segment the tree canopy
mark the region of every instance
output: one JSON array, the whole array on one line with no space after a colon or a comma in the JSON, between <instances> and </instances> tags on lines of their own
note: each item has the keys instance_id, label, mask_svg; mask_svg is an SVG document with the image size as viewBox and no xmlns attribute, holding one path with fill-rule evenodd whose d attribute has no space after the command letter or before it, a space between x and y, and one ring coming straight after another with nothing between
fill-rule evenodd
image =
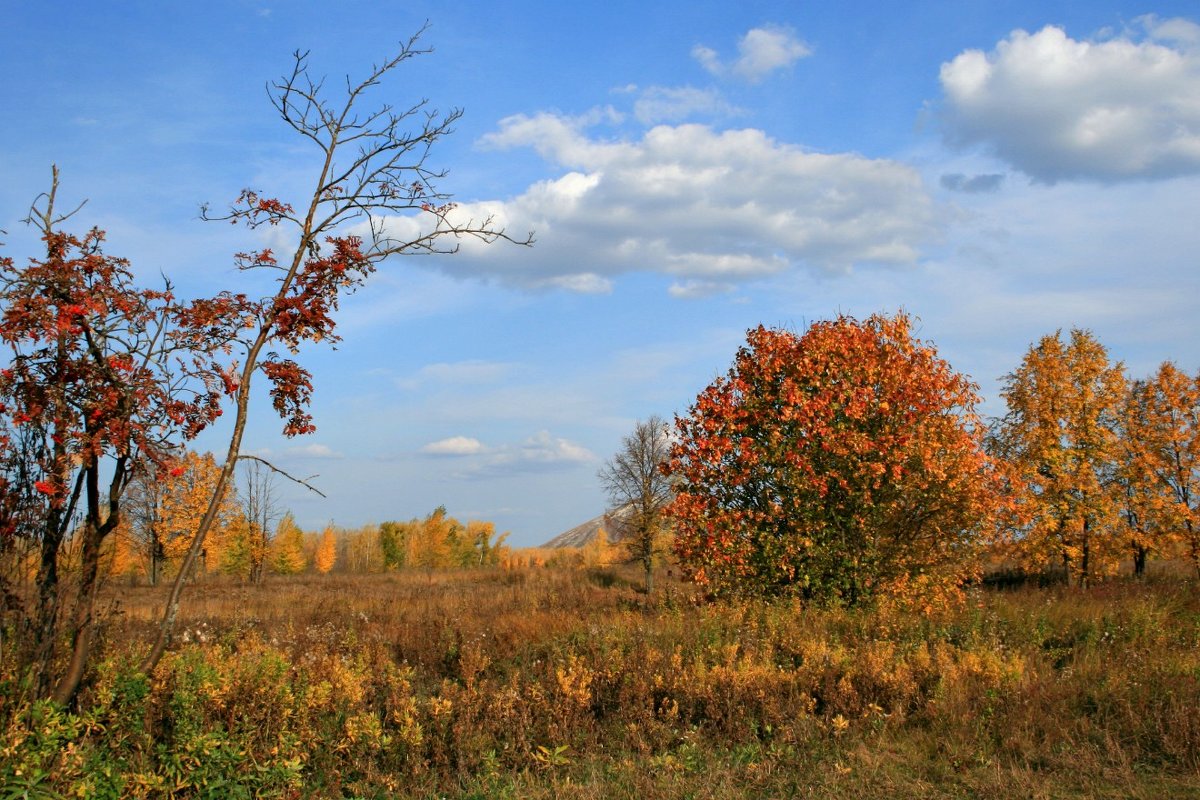
<instances>
[{"instance_id":1,"label":"tree canopy","mask_svg":"<svg viewBox=\"0 0 1200 800\"><path fill-rule=\"evenodd\" d=\"M761 326L751 331L728 373L703 390L687 415L677 420L678 439L668 469L679 485L670 511L677 523L676 546L680 559L697 580L719 594L788 595L819 603L858 604L884 598L931 603L953 593L978 564L970 555L983 535L997 503L997 480L982 443L975 386L938 356L933 346L914 338L912 318L901 314L858 320L845 316L812 325L803 335Z\"/></svg>"}]
</instances>

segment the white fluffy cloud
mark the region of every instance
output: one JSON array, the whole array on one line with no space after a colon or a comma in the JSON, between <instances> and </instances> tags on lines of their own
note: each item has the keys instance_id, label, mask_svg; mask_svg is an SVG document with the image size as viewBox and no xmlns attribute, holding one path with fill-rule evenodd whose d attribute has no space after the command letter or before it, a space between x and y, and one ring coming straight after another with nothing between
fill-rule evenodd
<instances>
[{"instance_id":1,"label":"white fluffy cloud","mask_svg":"<svg viewBox=\"0 0 1200 800\"><path fill-rule=\"evenodd\" d=\"M476 455L488 452L488 448L475 438L463 436L454 436L426 444L421 448L420 452L427 455L442 456L455 456L453 457Z\"/></svg>"},{"instance_id":2,"label":"white fluffy cloud","mask_svg":"<svg viewBox=\"0 0 1200 800\"><path fill-rule=\"evenodd\" d=\"M515 450L515 461L531 464L568 464L587 463L595 460L595 456L586 448L564 438L552 436L548 431L542 430L527 439Z\"/></svg>"},{"instance_id":3,"label":"white fluffy cloud","mask_svg":"<svg viewBox=\"0 0 1200 800\"><path fill-rule=\"evenodd\" d=\"M717 291L738 283L801 268L837 273L858 263L907 264L915 260L922 245L939 234L936 212L917 171L898 162L849 154L823 154L774 140L755 129L719 131L699 124L653 127L639 139L607 140L589 135L588 121L547 113L507 118L481 144L496 149L531 147L563 173L539 182L508 202L464 204L457 213L477 218L490 216L512 231L536 230L535 248L485 247L466 240L458 256L439 262L445 270L529 288L554 287L580 292L608 292L614 275L636 271L657 272L676 278L676 296Z\"/></svg>"},{"instance_id":4,"label":"white fluffy cloud","mask_svg":"<svg viewBox=\"0 0 1200 800\"><path fill-rule=\"evenodd\" d=\"M1142 17L1135 28L1120 35L1089 41L1073 40L1060 27L1048 26L1033 34L1017 29L988 53L971 49L942 65L940 75L944 95L943 119L947 138L957 145L980 144L1036 180L1090 179L1108 182L1171 177L1200 171L1200 26L1185 20Z\"/></svg>"},{"instance_id":5,"label":"white fluffy cloud","mask_svg":"<svg viewBox=\"0 0 1200 800\"><path fill-rule=\"evenodd\" d=\"M698 44L692 50L693 57L709 72L719 76L730 74L751 82L756 82L775 70L789 66L798 60L812 54L811 48L796 37L793 32L785 28L774 26L750 29L738 42L738 57L731 62L725 62L716 51L707 46Z\"/></svg>"},{"instance_id":6,"label":"white fluffy cloud","mask_svg":"<svg viewBox=\"0 0 1200 800\"><path fill-rule=\"evenodd\" d=\"M595 462L597 457L585 447L562 437L553 436L549 431L542 430L518 443L489 447L474 437L454 436L427 444L419 450L424 455L466 459L466 465L455 474L458 478L475 478L524 473L554 471Z\"/></svg>"}]
</instances>

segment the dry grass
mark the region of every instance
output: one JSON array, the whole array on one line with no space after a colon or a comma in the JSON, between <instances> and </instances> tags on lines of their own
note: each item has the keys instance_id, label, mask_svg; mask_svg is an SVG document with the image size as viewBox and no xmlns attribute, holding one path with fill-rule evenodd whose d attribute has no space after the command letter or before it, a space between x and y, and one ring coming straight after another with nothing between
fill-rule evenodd
<instances>
[{"instance_id":1,"label":"dry grass","mask_svg":"<svg viewBox=\"0 0 1200 800\"><path fill-rule=\"evenodd\" d=\"M975 591L966 607L923 617L878 611L811 611L785 604L710 604L669 580L652 600L636 591L633 571L537 570L279 578L260 588L217 582L192 586L183 612L179 645L149 680L129 666L154 620L159 590L112 587L100 663L73 717L1 699L0 778L13 788L33 773L46 791L111 796L734 798L763 797L1200 797L1200 597L1187 580L1116 581L1083 593L1062 588ZM0 662L0 683L17 686L14 665Z\"/></svg>"}]
</instances>

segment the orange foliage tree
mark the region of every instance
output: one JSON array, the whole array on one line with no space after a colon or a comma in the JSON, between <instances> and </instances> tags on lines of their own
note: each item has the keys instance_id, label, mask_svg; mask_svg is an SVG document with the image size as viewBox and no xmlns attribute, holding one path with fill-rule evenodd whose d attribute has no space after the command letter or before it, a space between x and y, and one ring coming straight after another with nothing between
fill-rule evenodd
<instances>
[{"instance_id":1,"label":"orange foliage tree","mask_svg":"<svg viewBox=\"0 0 1200 800\"><path fill-rule=\"evenodd\" d=\"M750 331L727 376L716 380L699 395L688 416L677 419L677 438L667 470L678 483L669 512L676 522L676 554L695 579L719 594L797 596L813 603L860 604L884 598L923 606L958 593L962 581L978 569L974 552L998 503L995 474L982 446L975 386L938 356L933 346L914 338L911 318L903 314L858 320L845 316L812 325L804 335L761 327Z\"/></svg>"},{"instance_id":2,"label":"orange foliage tree","mask_svg":"<svg viewBox=\"0 0 1200 800\"><path fill-rule=\"evenodd\" d=\"M136 474L130 488L127 504L127 519L122 528L132 547L144 563L146 574L151 584L156 584L165 564L179 561L189 547L191 534L204 515L220 469L211 453L202 454L189 450L173 461L166 471L141 470ZM208 540L200 567L204 572L221 564L225 556L224 550L230 543L231 528L238 513L235 495L231 492L224 496L214 528L215 535Z\"/></svg>"},{"instance_id":3,"label":"orange foliage tree","mask_svg":"<svg viewBox=\"0 0 1200 800\"><path fill-rule=\"evenodd\" d=\"M1136 495L1142 499L1144 527L1156 533L1155 542L1161 551L1171 539L1179 539L1200 578L1200 374L1193 378L1166 361L1151 379L1137 382L1131 390L1133 410L1125 425L1128 448L1127 463L1137 478Z\"/></svg>"},{"instance_id":4,"label":"orange foliage tree","mask_svg":"<svg viewBox=\"0 0 1200 800\"><path fill-rule=\"evenodd\" d=\"M1117 469L1121 451L1120 425L1127 389L1121 364L1111 364L1106 350L1089 331L1074 329L1065 343L1060 332L1043 338L1027 352L1018 370L1006 377L1003 395L1009 408L993 436L994 449L1010 465L1016 512L1008 522L1014 551L1026 566L1045 568L1059 564L1078 585L1085 586L1097 575L1114 572L1124 543L1121 533L1126 529L1120 519L1122 492Z\"/></svg>"},{"instance_id":5,"label":"orange foliage tree","mask_svg":"<svg viewBox=\"0 0 1200 800\"><path fill-rule=\"evenodd\" d=\"M314 557L314 566L317 572L323 574L329 573L335 565L337 558L337 546L336 531L331 523L323 531L318 542Z\"/></svg>"}]
</instances>

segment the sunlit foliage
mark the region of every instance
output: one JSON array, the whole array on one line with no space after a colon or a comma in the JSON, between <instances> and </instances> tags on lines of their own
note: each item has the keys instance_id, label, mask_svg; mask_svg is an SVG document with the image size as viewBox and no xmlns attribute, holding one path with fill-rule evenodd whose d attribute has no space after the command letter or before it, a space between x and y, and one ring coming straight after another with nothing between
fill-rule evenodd
<instances>
[{"instance_id":1,"label":"sunlit foliage","mask_svg":"<svg viewBox=\"0 0 1200 800\"><path fill-rule=\"evenodd\" d=\"M982 449L974 385L938 356L933 346L913 337L913 320L903 314L858 320L846 317L814 324L802 335L760 327L751 331L727 376L713 381L677 425L679 439L669 464L679 492L670 510L677 523L676 550L697 581L721 594L794 595L813 602L855 604L886 598L927 606L956 594L960 585L978 566L974 551L997 502L992 466Z\"/></svg>"}]
</instances>

